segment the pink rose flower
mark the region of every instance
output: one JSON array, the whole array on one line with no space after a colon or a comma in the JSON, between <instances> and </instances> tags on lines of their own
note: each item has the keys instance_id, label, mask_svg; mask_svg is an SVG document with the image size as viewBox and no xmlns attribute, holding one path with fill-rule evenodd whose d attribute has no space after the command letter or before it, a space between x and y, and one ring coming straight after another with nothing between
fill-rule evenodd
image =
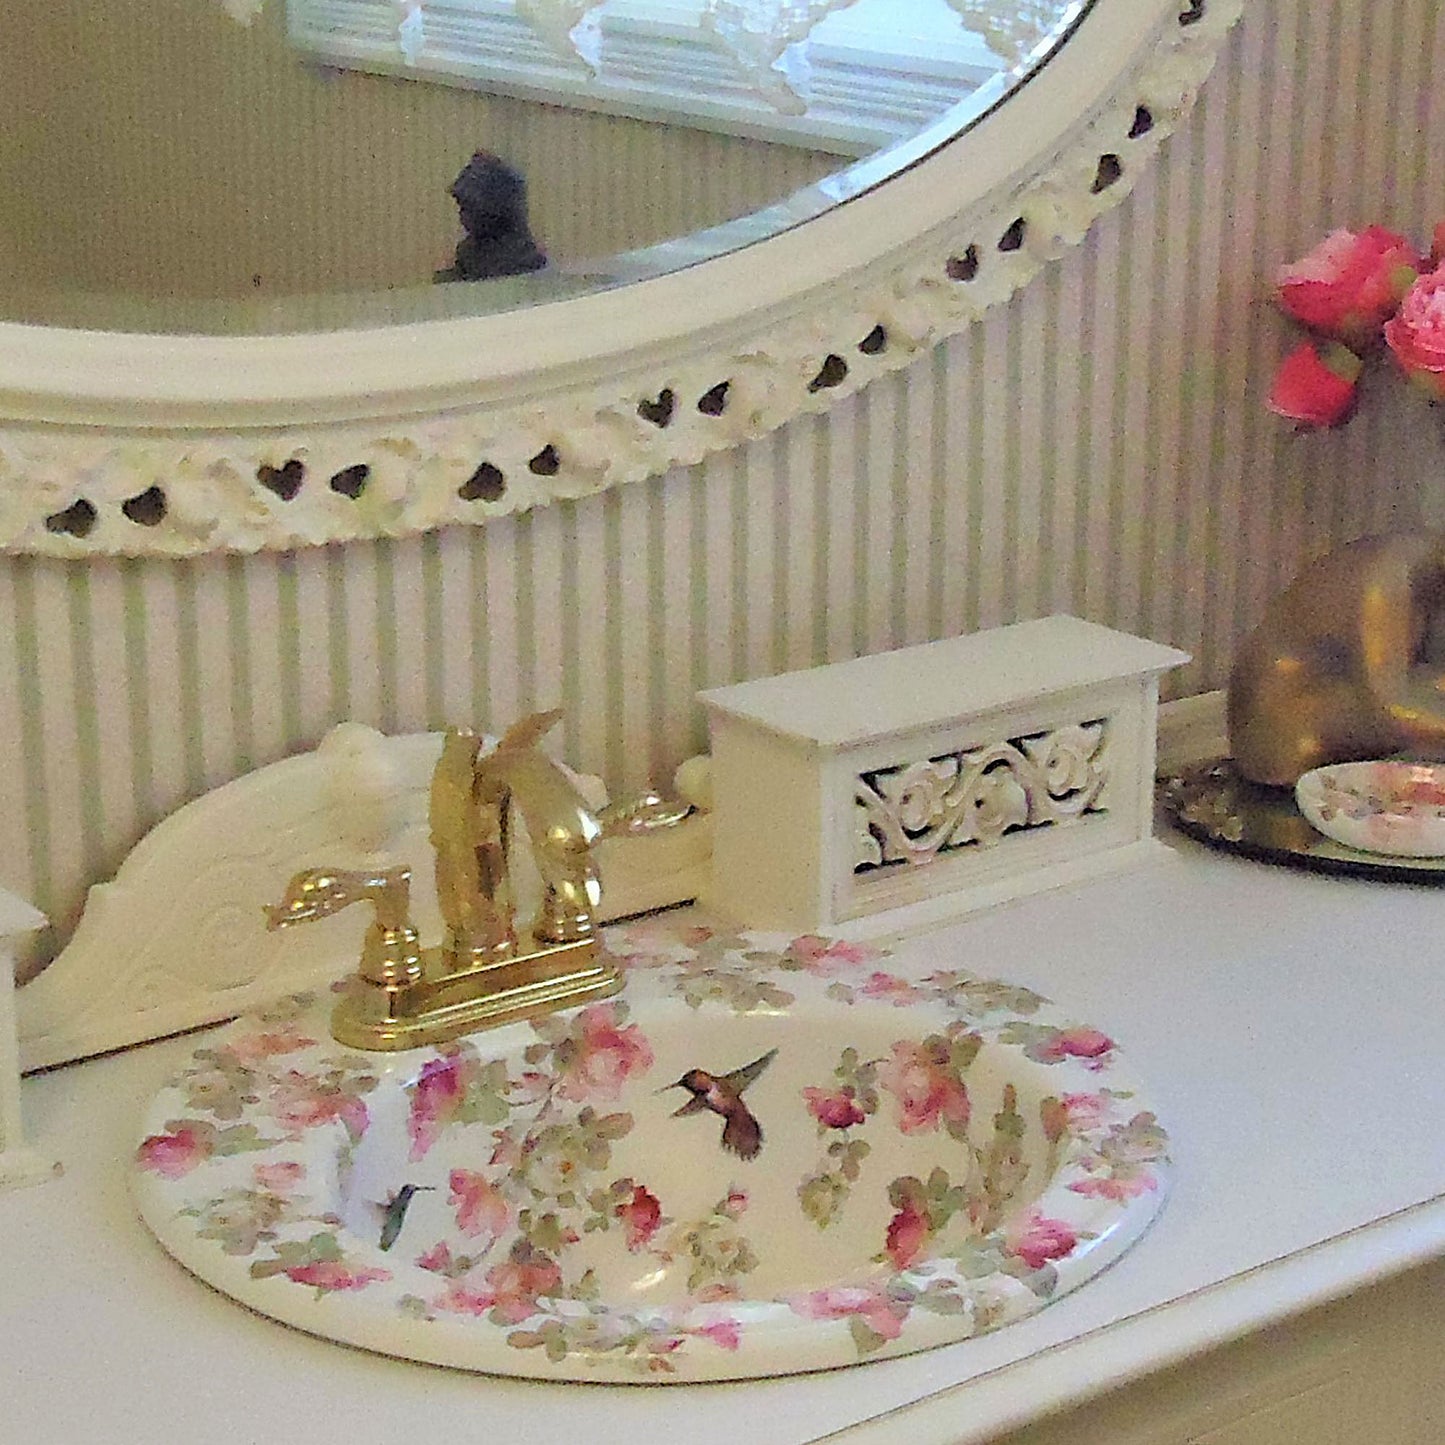
<instances>
[{"instance_id":1,"label":"pink rose flower","mask_svg":"<svg viewBox=\"0 0 1445 1445\"><path fill-rule=\"evenodd\" d=\"M735 1221L741 1218L748 1206L749 1198L745 1190L732 1189L725 1198L717 1207L717 1212Z\"/></svg>"},{"instance_id":2,"label":"pink rose flower","mask_svg":"<svg viewBox=\"0 0 1445 1445\"><path fill-rule=\"evenodd\" d=\"M886 1232L885 1251L895 1269L902 1270L914 1262L933 1233L926 1209L915 1199L909 1199L890 1221Z\"/></svg>"},{"instance_id":3,"label":"pink rose flower","mask_svg":"<svg viewBox=\"0 0 1445 1445\"><path fill-rule=\"evenodd\" d=\"M460 1056L452 1055L429 1060L423 1067L411 1092L411 1100L407 1127L412 1143L409 1155L410 1162L420 1161L434 1144L442 1129L459 1108L465 1096L466 1087Z\"/></svg>"},{"instance_id":4,"label":"pink rose flower","mask_svg":"<svg viewBox=\"0 0 1445 1445\"><path fill-rule=\"evenodd\" d=\"M498 1129L493 1131L494 1146L488 1162L492 1167L510 1170L518 1165L523 1157L523 1148L520 1140L509 1129Z\"/></svg>"},{"instance_id":5,"label":"pink rose flower","mask_svg":"<svg viewBox=\"0 0 1445 1445\"><path fill-rule=\"evenodd\" d=\"M1330 345L1322 352L1307 341L1288 355L1280 365L1266 399L1267 409L1305 428L1328 428L1342 424L1353 412L1357 394L1357 382L1363 365L1359 357L1342 345Z\"/></svg>"},{"instance_id":6,"label":"pink rose flower","mask_svg":"<svg viewBox=\"0 0 1445 1445\"><path fill-rule=\"evenodd\" d=\"M1391 316L1423 265L1405 238L1376 225L1358 234L1342 229L1333 231L1302 259L1281 268L1277 275L1277 300L1282 310L1314 331L1357 348L1366 348L1375 341L1384 322Z\"/></svg>"},{"instance_id":7,"label":"pink rose flower","mask_svg":"<svg viewBox=\"0 0 1445 1445\"><path fill-rule=\"evenodd\" d=\"M856 1101L854 1090L850 1087L845 1087L837 1092L809 1086L802 1091L810 1113L824 1128L845 1129L864 1123L867 1117Z\"/></svg>"},{"instance_id":8,"label":"pink rose flower","mask_svg":"<svg viewBox=\"0 0 1445 1445\"><path fill-rule=\"evenodd\" d=\"M653 1194L641 1185L634 1185L631 1195L627 1200L617 1206L615 1213L625 1227L627 1247L630 1252L636 1252L647 1245L660 1227L663 1219L660 1203Z\"/></svg>"},{"instance_id":9,"label":"pink rose flower","mask_svg":"<svg viewBox=\"0 0 1445 1445\"><path fill-rule=\"evenodd\" d=\"M793 1312L803 1318L817 1320L834 1320L859 1315L874 1333L886 1340L896 1339L901 1332L905 1311L880 1291L866 1287L838 1286L789 1297L787 1303Z\"/></svg>"},{"instance_id":10,"label":"pink rose flower","mask_svg":"<svg viewBox=\"0 0 1445 1445\"><path fill-rule=\"evenodd\" d=\"M788 956L802 965L807 972L820 976L832 976L858 967L879 957L879 950L863 945L817 935L804 935L792 940L785 951Z\"/></svg>"},{"instance_id":11,"label":"pink rose flower","mask_svg":"<svg viewBox=\"0 0 1445 1445\"><path fill-rule=\"evenodd\" d=\"M900 1041L892 1045L891 1056L878 1067L879 1084L895 1097L900 1109L899 1129L901 1133L911 1134L935 1130L941 1122L960 1128L967 1125L970 1115L970 1100L963 1080L948 1067L946 1043L931 1049L920 1043Z\"/></svg>"},{"instance_id":12,"label":"pink rose flower","mask_svg":"<svg viewBox=\"0 0 1445 1445\"><path fill-rule=\"evenodd\" d=\"M735 1351L739 1348L741 1336L739 1321L731 1319L724 1319L687 1331L690 1335L707 1339L727 1351Z\"/></svg>"},{"instance_id":13,"label":"pink rose flower","mask_svg":"<svg viewBox=\"0 0 1445 1445\"><path fill-rule=\"evenodd\" d=\"M565 1061L559 1093L576 1103L591 1099L616 1100L623 1085L635 1073L644 1072L653 1065L653 1054L639 1028L635 1025L621 1026L615 1004L596 1004L582 1010L572 1040L575 1046Z\"/></svg>"},{"instance_id":14,"label":"pink rose flower","mask_svg":"<svg viewBox=\"0 0 1445 1445\"><path fill-rule=\"evenodd\" d=\"M1061 1220L1044 1217L1035 1210L1030 1210L1005 1231L1004 1244L1007 1252L1022 1260L1032 1269L1040 1269L1047 1262L1066 1255L1077 1246L1078 1236L1071 1226Z\"/></svg>"},{"instance_id":15,"label":"pink rose flower","mask_svg":"<svg viewBox=\"0 0 1445 1445\"><path fill-rule=\"evenodd\" d=\"M303 1165L293 1162L281 1162L267 1165L260 1164L253 1166L253 1177L258 1188L277 1194L286 1194L305 1178L305 1170Z\"/></svg>"},{"instance_id":16,"label":"pink rose flower","mask_svg":"<svg viewBox=\"0 0 1445 1445\"><path fill-rule=\"evenodd\" d=\"M444 1240L437 1244L417 1257L415 1263L421 1269L443 1274L449 1273L454 1266L449 1246Z\"/></svg>"},{"instance_id":17,"label":"pink rose flower","mask_svg":"<svg viewBox=\"0 0 1445 1445\"><path fill-rule=\"evenodd\" d=\"M1419 278L1406 295L1395 318L1385 327L1386 340L1396 359L1409 378L1423 387L1435 400L1445 399L1445 265Z\"/></svg>"},{"instance_id":18,"label":"pink rose flower","mask_svg":"<svg viewBox=\"0 0 1445 1445\"><path fill-rule=\"evenodd\" d=\"M1079 1133L1098 1128L1107 1121L1110 1111L1109 1104L1103 1095L1096 1093L1070 1093L1062 1096L1060 1100L1069 1127Z\"/></svg>"},{"instance_id":19,"label":"pink rose flower","mask_svg":"<svg viewBox=\"0 0 1445 1445\"><path fill-rule=\"evenodd\" d=\"M295 1282L310 1285L322 1292L355 1291L372 1283L389 1280L392 1276L388 1270L367 1266L350 1267L341 1261L317 1261L285 1269L285 1276Z\"/></svg>"},{"instance_id":20,"label":"pink rose flower","mask_svg":"<svg viewBox=\"0 0 1445 1445\"><path fill-rule=\"evenodd\" d=\"M503 1322L510 1324L520 1323L536 1313L538 1297L554 1296L561 1291L563 1282L559 1265L549 1257L524 1245L515 1251L512 1258L494 1267L487 1274L486 1281L492 1296L492 1306Z\"/></svg>"},{"instance_id":21,"label":"pink rose flower","mask_svg":"<svg viewBox=\"0 0 1445 1445\"><path fill-rule=\"evenodd\" d=\"M447 1312L483 1316L493 1307L495 1296L491 1290L468 1285L459 1280L451 1280L445 1293L436 1303L436 1308Z\"/></svg>"},{"instance_id":22,"label":"pink rose flower","mask_svg":"<svg viewBox=\"0 0 1445 1445\"><path fill-rule=\"evenodd\" d=\"M182 1125L171 1133L151 1135L144 1140L137 1149L137 1162L142 1168L173 1180L183 1177L212 1155L212 1140L191 1127Z\"/></svg>"},{"instance_id":23,"label":"pink rose flower","mask_svg":"<svg viewBox=\"0 0 1445 1445\"><path fill-rule=\"evenodd\" d=\"M896 1007L910 1006L924 997L923 992L914 985L898 977L882 972L873 972L858 991L861 996L890 1003Z\"/></svg>"},{"instance_id":24,"label":"pink rose flower","mask_svg":"<svg viewBox=\"0 0 1445 1445\"><path fill-rule=\"evenodd\" d=\"M1040 1056L1046 1061L1057 1062L1069 1056L1091 1061L1100 1061L1115 1048L1115 1043L1109 1036L1094 1028L1081 1026L1062 1030L1040 1050Z\"/></svg>"},{"instance_id":25,"label":"pink rose flower","mask_svg":"<svg viewBox=\"0 0 1445 1445\"><path fill-rule=\"evenodd\" d=\"M1157 1188L1157 1179L1147 1172L1131 1175L1090 1176L1069 1185L1070 1190L1085 1197L1100 1198L1122 1203L1144 1194L1152 1192Z\"/></svg>"},{"instance_id":26,"label":"pink rose flower","mask_svg":"<svg viewBox=\"0 0 1445 1445\"><path fill-rule=\"evenodd\" d=\"M449 1203L454 1207L457 1227L470 1236L486 1235L493 1242L504 1233L511 1221L510 1207L500 1191L482 1175L469 1170L457 1169L451 1171L449 1177Z\"/></svg>"},{"instance_id":27,"label":"pink rose flower","mask_svg":"<svg viewBox=\"0 0 1445 1445\"><path fill-rule=\"evenodd\" d=\"M314 1044L316 1040L300 1033L293 1027L286 1029L264 1032L239 1038L229 1045L229 1052L242 1063L250 1063L296 1051Z\"/></svg>"},{"instance_id":28,"label":"pink rose flower","mask_svg":"<svg viewBox=\"0 0 1445 1445\"><path fill-rule=\"evenodd\" d=\"M365 1131L370 1117L363 1100L334 1086L292 1069L277 1079L270 1098L271 1109L275 1119L291 1132L324 1126L337 1122L343 1123L353 1138L359 1138Z\"/></svg>"}]
</instances>

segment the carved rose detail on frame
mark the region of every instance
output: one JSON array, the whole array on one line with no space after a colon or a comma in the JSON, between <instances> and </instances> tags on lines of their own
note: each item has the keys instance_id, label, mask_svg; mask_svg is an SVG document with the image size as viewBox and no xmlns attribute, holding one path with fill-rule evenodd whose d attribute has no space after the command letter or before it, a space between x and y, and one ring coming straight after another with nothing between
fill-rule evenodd
<instances>
[{"instance_id":1,"label":"carved rose detail on frame","mask_svg":"<svg viewBox=\"0 0 1445 1445\"><path fill-rule=\"evenodd\" d=\"M859 773L855 788L855 874L902 863L923 865L943 853L970 846L992 847L1010 832L1046 826L1102 810L1100 800L1108 778L1106 721L1095 720L939 757Z\"/></svg>"}]
</instances>

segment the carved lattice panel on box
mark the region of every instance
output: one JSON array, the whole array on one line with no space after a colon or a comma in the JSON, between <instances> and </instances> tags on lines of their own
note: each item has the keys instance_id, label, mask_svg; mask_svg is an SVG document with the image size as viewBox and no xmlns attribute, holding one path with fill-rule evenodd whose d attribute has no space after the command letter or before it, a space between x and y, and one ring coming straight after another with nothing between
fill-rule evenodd
<instances>
[{"instance_id":1,"label":"carved lattice panel on box","mask_svg":"<svg viewBox=\"0 0 1445 1445\"><path fill-rule=\"evenodd\" d=\"M873 932L929 920L1119 866L1152 850L1152 783L1159 674L1187 659L1173 649L1069 617L1058 616L704 693L713 737L714 869L708 900L713 909L748 927Z\"/></svg>"}]
</instances>

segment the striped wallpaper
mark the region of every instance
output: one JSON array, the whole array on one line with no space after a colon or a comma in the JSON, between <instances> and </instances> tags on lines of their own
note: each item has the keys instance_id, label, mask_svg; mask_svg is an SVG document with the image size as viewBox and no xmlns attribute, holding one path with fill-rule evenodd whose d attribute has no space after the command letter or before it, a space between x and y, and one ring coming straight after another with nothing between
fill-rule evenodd
<instances>
[{"instance_id":1,"label":"striped wallpaper","mask_svg":"<svg viewBox=\"0 0 1445 1445\"><path fill-rule=\"evenodd\" d=\"M255 558L82 563L0 558L0 801L11 824L0 847L0 880L70 924L86 884L110 872L142 829L198 791L313 742L342 717L403 731L454 722L501 725L533 706L565 706L564 757L623 788L658 779L704 741L692 694L700 687L1063 610L1189 649L1196 660L1172 681L1176 695L1222 684L1234 641L1304 558L1353 535L1435 514L1445 468L1445 431L1400 387L1381 386L1346 432L1296 439L1261 411L1261 391L1291 334L1266 302L1268 274L1331 225L1383 221L1420 234L1445 212L1445 175L1427 141L1445 132L1445 12L1435 0L1255 0L1193 115L1131 197L1058 265L984 323L836 409L695 468L469 531Z\"/></svg>"}]
</instances>

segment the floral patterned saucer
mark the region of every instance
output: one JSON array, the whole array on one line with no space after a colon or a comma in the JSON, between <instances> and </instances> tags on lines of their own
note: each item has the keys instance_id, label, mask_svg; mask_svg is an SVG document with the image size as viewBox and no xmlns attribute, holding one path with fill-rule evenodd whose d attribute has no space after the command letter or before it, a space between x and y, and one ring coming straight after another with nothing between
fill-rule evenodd
<instances>
[{"instance_id":1,"label":"floral patterned saucer","mask_svg":"<svg viewBox=\"0 0 1445 1445\"><path fill-rule=\"evenodd\" d=\"M381 1058L347 1051L328 1038L325 1000L300 996L216 1035L154 1100L136 1156L135 1187L142 1216L168 1250L203 1280L258 1311L316 1334L393 1355L500 1374L591 1380L718 1380L820 1369L956 1341L1027 1316L1103 1269L1141 1234L1164 1200L1169 1141L1103 1032L1062 1021L1039 994L951 969L910 980L876 950L811 936L789 940L655 925L609 931L605 942L629 972L624 997L450 1044Z\"/></svg>"},{"instance_id":2,"label":"floral patterned saucer","mask_svg":"<svg viewBox=\"0 0 1445 1445\"><path fill-rule=\"evenodd\" d=\"M1411 858L1445 857L1445 765L1391 760L1334 764L1305 773L1296 784L1295 799L1302 814L1315 828L1337 842L1364 852Z\"/></svg>"}]
</instances>

